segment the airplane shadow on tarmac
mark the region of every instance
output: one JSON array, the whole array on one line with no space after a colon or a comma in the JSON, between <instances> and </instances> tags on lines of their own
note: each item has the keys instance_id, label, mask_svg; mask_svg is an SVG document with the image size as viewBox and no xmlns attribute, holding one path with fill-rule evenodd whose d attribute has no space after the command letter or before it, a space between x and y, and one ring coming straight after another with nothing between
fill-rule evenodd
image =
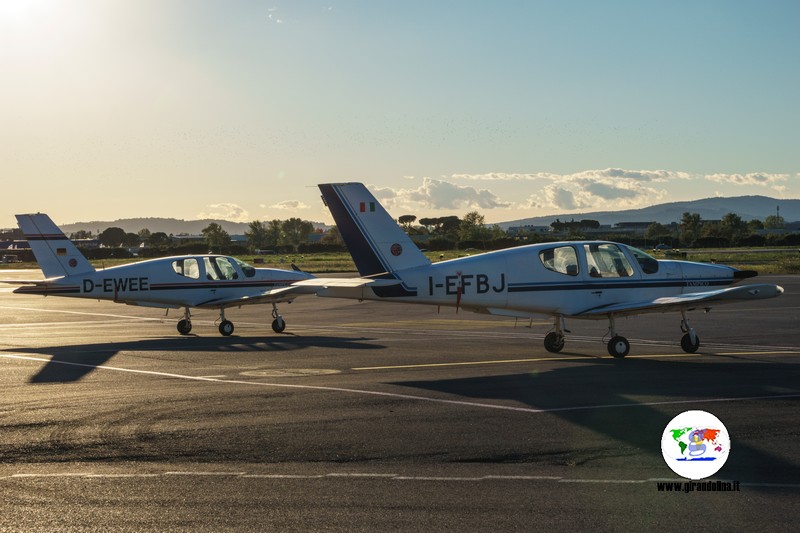
<instances>
[{"instance_id":1,"label":"airplane shadow on tarmac","mask_svg":"<svg viewBox=\"0 0 800 533\"><path fill-rule=\"evenodd\" d=\"M511 400L550 413L576 425L611 438L630 448L633 455L644 453L661 457L660 439L665 427L674 416L686 410L705 410L719 415L731 435L731 456L715 478L765 483L797 483L800 478L800 464L784 458L796 454L799 397L769 400L754 408L753 401L735 403L710 400L800 395L800 366L766 361L746 361L728 357L713 362L637 359L619 360L599 359L582 362L544 372L443 380L394 382L395 385L445 393L478 400ZM768 452L779 440L784 447L781 458ZM758 449L745 441L758 443ZM645 405L650 402L666 405ZM747 405L748 413L741 412Z\"/></svg>"},{"instance_id":2,"label":"airplane shadow on tarmac","mask_svg":"<svg viewBox=\"0 0 800 533\"><path fill-rule=\"evenodd\" d=\"M30 379L30 383L62 383L78 381L94 371L97 367L106 363L122 351L142 352L201 352L224 353L267 352L299 350L311 347L323 347L346 350L370 350L385 349L383 345L373 343L367 338L349 338L322 336L295 336L288 333L280 336L208 338L200 337L170 337L132 341L74 345L2 350L17 354L24 353L50 356L51 360L41 368L39 372Z\"/></svg>"}]
</instances>

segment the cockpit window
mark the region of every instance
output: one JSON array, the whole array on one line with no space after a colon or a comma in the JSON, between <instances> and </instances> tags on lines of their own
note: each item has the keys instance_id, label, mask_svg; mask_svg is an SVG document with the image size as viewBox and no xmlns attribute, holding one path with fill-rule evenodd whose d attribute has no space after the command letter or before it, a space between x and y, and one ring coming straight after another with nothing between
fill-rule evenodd
<instances>
[{"instance_id":1,"label":"cockpit window","mask_svg":"<svg viewBox=\"0 0 800 533\"><path fill-rule=\"evenodd\" d=\"M609 243L592 243L584 245L586 255L587 265L590 277L605 278L610 278L627 277L632 276L634 271L632 266L622 251L617 245Z\"/></svg>"},{"instance_id":2,"label":"cockpit window","mask_svg":"<svg viewBox=\"0 0 800 533\"><path fill-rule=\"evenodd\" d=\"M194 279L199 279L200 276L199 265L195 258L186 258L173 261L172 266L173 270L179 275Z\"/></svg>"},{"instance_id":3,"label":"cockpit window","mask_svg":"<svg viewBox=\"0 0 800 533\"><path fill-rule=\"evenodd\" d=\"M228 257L214 256L212 257L204 257L204 262L207 280L231 280L239 278L235 268Z\"/></svg>"},{"instance_id":4,"label":"cockpit window","mask_svg":"<svg viewBox=\"0 0 800 533\"><path fill-rule=\"evenodd\" d=\"M234 279L238 279L238 274L230 259L226 257L216 257L215 262L219 269L222 279L230 280Z\"/></svg>"},{"instance_id":5,"label":"cockpit window","mask_svg":"<svg viewBox=\"0 0 800 533\"><path fill-rule=\"evenodd\" d=\"M577 276L579 272L578 265L577 255L574 248L570 246L562 246L555 248L547 249L540 252L539 257L544 267L555 272L572 276Z\"/></svg>"},{"instance_id":6,"label":"cockpit window","mask_svg":"<svg viewBox=\"0 0 800 533\"><path fill-rule=\"evenodd\" d=\"M249 278L254 276L256 272L255 268L248 264L238 259L234 259L241 269L245 276Z\"/></svg>"},{"instance_id":7,"label":"cockpit window","mask_svg":"<svg viewBox=\"0 0 800 533\"><path fill-rule=\"evenodd\" d=\"M658 260L641 250L629 246L628 249L637 261L645 274L653 274L658 272L659 268Z\"/></svg>"}]
</instances>

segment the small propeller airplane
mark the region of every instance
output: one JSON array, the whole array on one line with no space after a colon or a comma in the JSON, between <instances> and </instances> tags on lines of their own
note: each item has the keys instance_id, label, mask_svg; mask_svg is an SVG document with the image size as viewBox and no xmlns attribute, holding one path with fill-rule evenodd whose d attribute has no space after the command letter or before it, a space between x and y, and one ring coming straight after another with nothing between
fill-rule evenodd
<instances>
[{"instance_id":1,"label":"small propeller airplane","mask_svg":"<svg viewBox=\"0 0 800 533\"><path fill-rule=\"evenodd\" d=\"M46 214L15 215L19 225L44 275L44 280L25 281L17 280L0 280L3 283L21 285L14 293L110 300L118 303L166 309L184 309L184 317L176 323L180 335L188 335L192 328L190 308L219 310L219 332L224 336L232 335L234 324L225 318L225 309L250 304L272 304L272 329L277 333L283 332L286 324L277 307L277 303L290 302L298 295L311 294L322 288L336 286L356 287L365 284L388 283L380 280L353 278L317 278L310 274L297 270L291 271L280 269L256 268L235 258L216 254L191 255L160 258L96 270L75 246Z\"/></svg>"},{"instance_id":2,"label":"small propeller airplane","mask_svg":"<svg viewBox=\"0 0 800 533\"><path fill-rule=\"evenodd\" d=\"M712 305L777 297L784 289L771 283L727 287L758 274L725 266L673 260L658 260L638 249L622 244L603 241L576 241L528 245L435 263L430 262L363 184L359 183L319 184L323 201L330 211L362 277L384 281L382 285L324 288L316 294L320 296L451 306L481 313L522 318L553 317L553 329L544 337L544 347L555 354L565 347L566 319L608 320L610 341L606 344L609 354L620 359L630 352L630 342L618 333L615 320L620 317L644 313L676 311L681 313L681 348L688 353L696 352L700 345L699 336L689 323L686 312L700 308L708 310Z\"/></svg>"}]
</instances>

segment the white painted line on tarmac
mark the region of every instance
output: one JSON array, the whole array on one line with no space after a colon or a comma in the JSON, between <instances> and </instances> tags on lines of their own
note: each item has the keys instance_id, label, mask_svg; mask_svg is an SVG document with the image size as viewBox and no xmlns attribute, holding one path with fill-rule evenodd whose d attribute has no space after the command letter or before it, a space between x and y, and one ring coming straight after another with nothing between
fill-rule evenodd
<instances>
[{"instance_id":1,"label":"white painted line on tarmac","mask_svg":"<svg viewBox=\"0 0 800 533\"><path fill-rule=\"evenodd\" d=\"M136 374L203 382L290 389L336 392L406 400L446 404L473 408L490 409L537 414L570 411L669 405L713 403L800 398L800 393L790 394L740 397L706 398L652 402L574 406L540 409L456 400L387 392L324 386L276 383L213 378L154 371L71 362L19 354L1 353L0 358L31 361Z\"/></svg>"},{"instance_id":2,"label":"white painted line on tarmac","mask_svg":"<svg viewBox=\"0 0 800 533\"><path fill-rule=\"evenodd\" d=\"M205 471L171 471L162 473L115 473L101 474L92 472L48 473L19 473L0 477L0 479L33 480L40 478L134 479L139 478L161 478L181 476L202 478L215 477L225 477L237 480L263 479L268 480L361 480L418 482L475 483L497 481L526 482L546 482L593 485L601 484L624 485L641 485L651 483L684 483L688 480L679 478L613 479L571 478L542 475L490 475L480 476L412 475L375 473L367 472L305 474L282 474ZM790 483L766 483L741 481L741 487L777 488L782 489L800 489L800 484Z\"/></svg>"},{"instance_id":3,"label":"white painted line on tarmac","mask_svg":"<svg viewBox=\"0 0 800 533\"><path fill-rule=\"evenodd\" d=\"M144 321L162 321L164 317L144 317L105 313L98 313L62 310L39 308L35 308L12 306L0 306L0 309L4 309L39 312L52 313L57 313L87 316L109 317L116 318L137 320Z\"/></svg>"},{"instance_id":4,"label":"white painted line on tarmac","mask_svg":"<svg viewBox=\"0 0 800 533\"><path fill-rule=\"evenodd\" d=\"M170 471L163 474L165 476L242 476L247 472L230 472L208 471Z\"/></svg>"},{"instance_id":5,"label":"white painted line on tarmac","mask_svg":"<svg viewBox=\"0 0 800 533\"><path fill-rule=\"evenodd\" d=\"M395 370L423 368L429 368L463 366L471 366L541 362L570 361L585 361L589 359L616 359L609 355L603 356L580 355L576 356L554 356L538 358L532 358L497 360L464 361L395 365L351 368L351 370L356 371ZM694 357L723 356L766 355L800 355L800 351L779 350L771 351L750 351L715 353L686 353L630 355L625 359L649 359Z\"/></svg>"}]
</instances>

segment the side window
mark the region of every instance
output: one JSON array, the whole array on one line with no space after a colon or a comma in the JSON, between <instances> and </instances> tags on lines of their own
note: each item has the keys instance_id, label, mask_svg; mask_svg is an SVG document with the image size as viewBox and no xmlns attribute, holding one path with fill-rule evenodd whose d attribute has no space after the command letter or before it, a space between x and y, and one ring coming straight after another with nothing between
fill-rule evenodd
<instances>
[{"instance_id":1,"label":"side window","mask_svg":"<svg viewBox=\"0 0 800 533\"><path fill-rule=\"evenodd\" d=\"M182 276L194 279L199 279L200 275L198 261L194 258L189 258L185 259L180 259L173 262L172 265L173 270L178 274Z\"/></svg>"},{"instance_id":2,"label":"side window","mask_svg":"<svg viewBox=\"0 0 800 533\"><path fill-rule=\"evenodd\" d=\"M607 278L615 278L632 276L634 271L632 266L623 253L616 245L608 243L593 243L584 245L589 273L590 277Z\"/></svg>"},{"instance_id":3,"label":"side window","mask_svg":"<svg viewBox=\"0 0 800 533\"><path fill-rule=\"evenodd\" d=\"M208 257L204 257L204 264L206 272L206 278L209 280L221 280L221 274L215 262L214 262Z\"/></svg>"},{"instance_id":4,"label":"side window","mask_svg":"<svg viewBox=\"0 0 800 533\"><path fill-rule=\"evenodd\" d=\"M547 249L539 253L540 260L545 268L563 274L573 276L577 276L579 272L578 265L577 255L574 248L570 246L562 246L555 248Z\"/></svg>"},{"instance_id":5,"label":"side window","mask_svg":"<svg viewBox=\"0 0 800 533\"><path fill-rule=\"evenodd\" d=\"M222 278L227 280L238 279L238 274L228 258L224 257L216 257L215 262L219 269Z\"/></svg>"}]
</instances>

